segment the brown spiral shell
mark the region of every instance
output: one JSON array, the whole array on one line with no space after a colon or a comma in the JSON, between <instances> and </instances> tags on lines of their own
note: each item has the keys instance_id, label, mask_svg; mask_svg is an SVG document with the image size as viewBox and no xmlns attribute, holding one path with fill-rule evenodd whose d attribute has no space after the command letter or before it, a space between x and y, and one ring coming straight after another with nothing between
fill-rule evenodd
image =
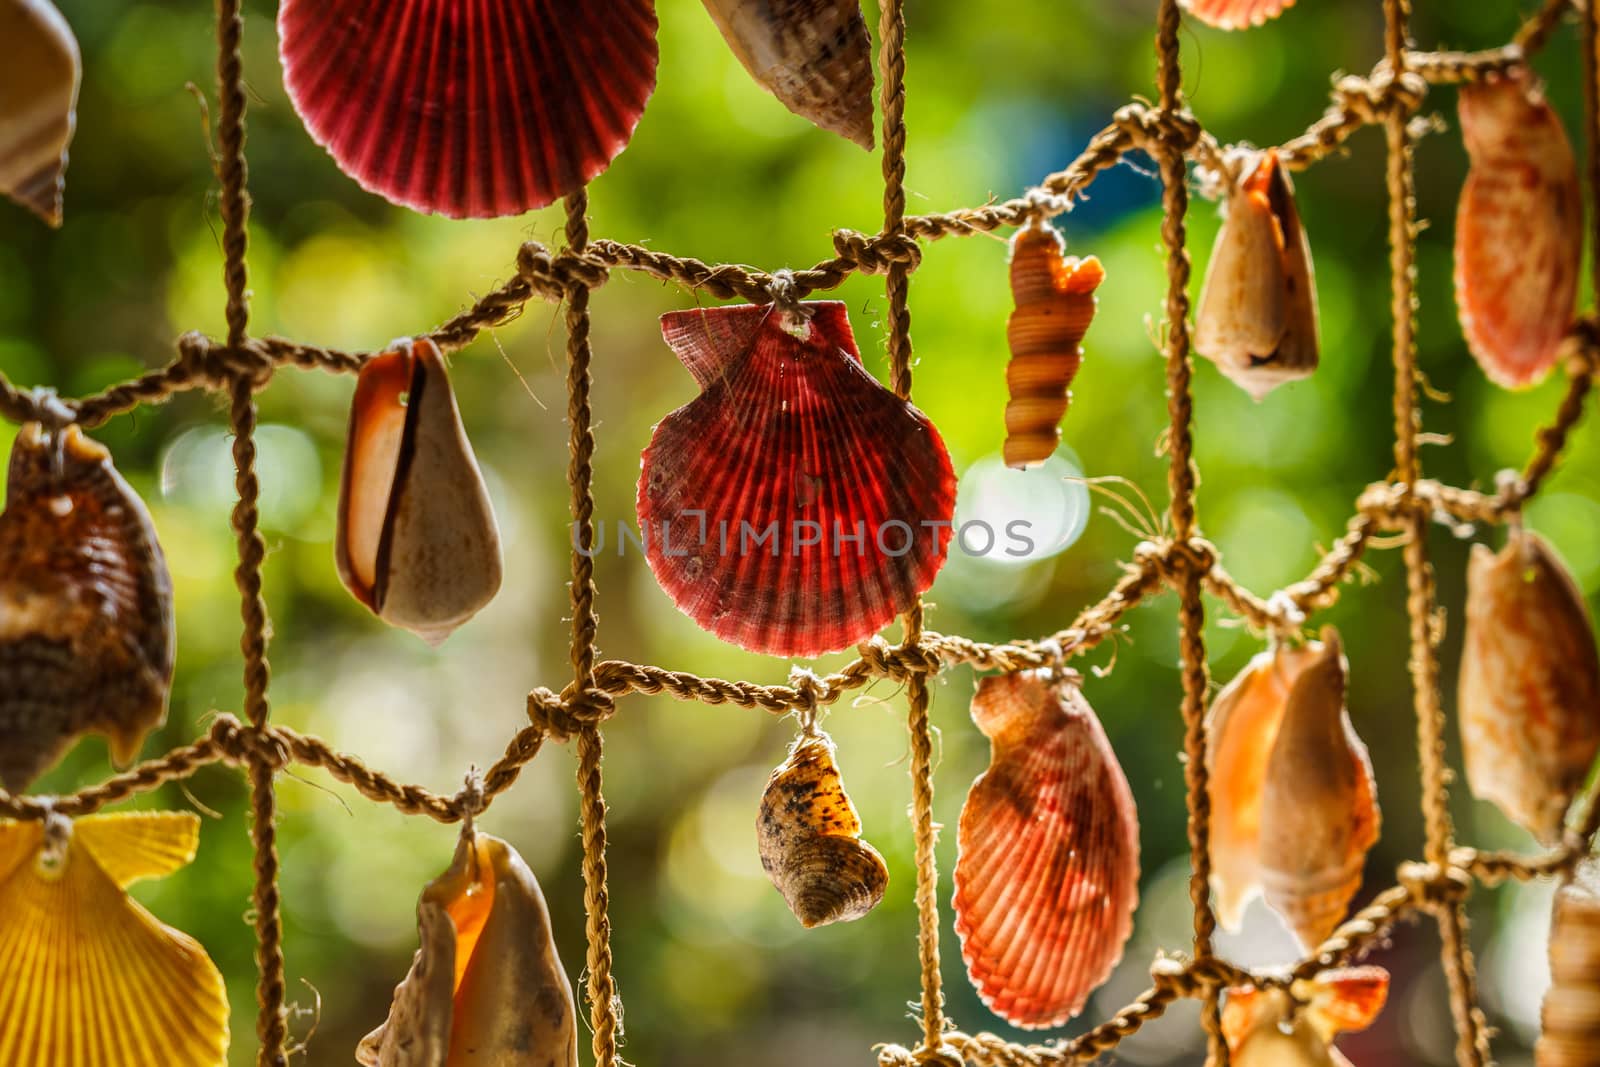
<instances>
[{"instance_id":1,"label":"brown spiral shell","mask_svg":"<svg viewBox=\"0 0 1600 1067\"><path fill-rule=\"evenodd\" d=\"M1579 865L1571 882L1556 892L1549 949L1552 983L1542 1006L1542 1033L1535 1047L1536 1067L1600 1067L1600 862L1592 858Z\"/></svg>"},{"instance_id":2,"label":"brown spiral shell","mask_svg":"<svg viewBox=\"0 0 1600 1067\"><path fill-rule=\"evenodd\" d=\"M75 129L75 110L81 79L81 59L78 45L69 25L50 0L5 0L0 3L0 40L6 43L6 62L0 66L0 192L33 212L50 225L59 228L63 219L64 178L68 148Z\"/></svg>"}]
</instances>

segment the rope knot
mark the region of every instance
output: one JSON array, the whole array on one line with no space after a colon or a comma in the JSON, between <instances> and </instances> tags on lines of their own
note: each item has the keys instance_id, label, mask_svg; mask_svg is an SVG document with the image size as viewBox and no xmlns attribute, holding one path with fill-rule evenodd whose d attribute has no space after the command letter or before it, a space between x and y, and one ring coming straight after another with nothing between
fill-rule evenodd
<instances>
[{"instance_id":1,"label":"rope knot","mask_svg":"<svg viewBox=\"0 0 1600 1067\"><path fill-rule=\"evenodd\" d=\"M1440 866L1432 863L1408 862L1400 867L1398 877L1399 884L1406 888L1414 900L1425 906L1432 907L1452 905L1466 897L1472 888L1472 881L1469 873L1453 865Z\"/></svg>"},{"instance_id":2,"label":"rope knot","mask_svg":"<svg viewBox=\"0 0 1600 1067\"><path fill-rule=\"evenodd\" d=\"M78 411L75 404L61 399L53 387L40 386L33 389L28 395L31 405L31 415L47 431L58 431L77 421Z\"/></svg>"},{"instance_id":3,"label":"rope knot","mask_svg":"<svg viewBox=\"0 0 1600 1067\"><path fill-rule=\"evenodd\" d=\"M1373 124L1382 122L1391 110L1399 110L1402 114L1409 115L1419 111L1426 97L1427 83L1421 76L1411 71L1404 72L1398 80L1383 69L1370 79L1352 75L1341 78L1335 84L1334 95L1344 109L1363 123Z\"/></svg>"},{"instance_id":4,"label":"rope knot","mask_svg":"<svg viewBox=\"0 0 1600 1067\"><path fill-rule=\"evenodd\" d=\"M295 759L286 739L273 729L258 730L248 727L232 714L218 714L212 724L208 736L218 749L233 763L257 762L266 764L275 772L289 766Z\"/></svg>"},{"instance_id":5,"label":"rope knot","mask_svg":"<svg viewBox=\"0 0 1600 1067\"><path fill-rule=\"evenodd\" d=\"M930 647L921 644L909 646L889 646L883 638L876 636L858 646L858 654L878 674L899 682L907 681L914 676L935 673L940 669L942 662L938 654Z\"/></svg>"},{"instance_id":6,"label":"rope knot","mask_svg":"<svg viewBox=\"0 0 1600 1067\"><path fill-rule=\"evenodd\" d=\"M544 687L537 687L528 694L527 712L531 723L556 742L565 742L583 729L599 725L614 713L615 703L610 693L597 689L575 690L571 687L559 695Z\"/></svg>"},{"instance_id":7,"label":"rope knot","mask_svg":"<svg viewBox=\"0 0 1600 1067\"><path fill-rule=\"evenodd\" d=\"M788 268L782 268L773 272L770 277L769 289L773 305L778 310L788 315L809 318L809 311L802 306L802 295L793 270Z\"/></svg>"},{"instance_id":8,"label":"rope knot","mask_svg":"<svg viewBox=\"0 0 1600 1067\"><path fill-rule=\"evenodd\" d=\"M1117 110L1113 117L1113 124L1129 137L1136 146L1147 149L1164 146L1177 147L1186 152L1201 140L1203 130L1198 120L1186 109L1170 110L1150 107L1139 103L1130 103Z\"/></svg>"},{"instance_id":9,"label":"rope knot","mask_svg":"<svg viewBox=\"0 0 1600 1067\"><path fill-rule=\"evenodd\" d=\"M181 336L178 341L179 363L194 378L209 386L224 387L237 377L247 378L253 389L259 390L265 386L272 376L275 366L273 358L249 343L233 350L197 331L191 331Z\"/></svg>"},{"instance_id":10,"label":"rope knot","mask_svg":"<svg viewBox=\"0 0 1600 1067\"><path fill-rule=\"evenodd\" d=\"M893 264L905 264L909 272L914 270L921 264L922 248L916 238L907 233L900 233L870 236L848 229L839 229L833 233L833 242L836 253L842 258L852 261L865 274L886 274Z\"/></svg>"},{"instance_id":11,"label":"rope knot","mask_svg":"<svg viewBox=\"0 0 1600 1067\"><path fill-rule=\"evenodd\" d=\"M610 276L606 267L582 255L568 251L555 254L538 242L530 241L520 246L516 261L517 275L548 300L562 300L574 288L597 289L604 285Z\"/></svg>"},{"instance_id":12,"label":"rope knot","mask_svg":"<svg viewBox=\"0 0 1600 1067\"><path fill-rule=\"evenodd\" d=\"M794 708L797 713L803 730L808 734L815 734L818 709L828 701L830 691L826 680L808 668L796 665L790 668L788 683L795 691Z\"/></svg>"}]
</instances>

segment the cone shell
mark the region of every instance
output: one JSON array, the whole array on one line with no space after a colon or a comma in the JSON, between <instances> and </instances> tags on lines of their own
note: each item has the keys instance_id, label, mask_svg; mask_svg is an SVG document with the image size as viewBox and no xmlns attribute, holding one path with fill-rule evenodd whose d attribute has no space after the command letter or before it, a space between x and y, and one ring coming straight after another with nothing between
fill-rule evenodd
<instances>
[{"instance_id":1,"label":"cone shell","mask_svg":"<svg viewBox=\"0 0 1600 1067\"><path fill-rule=\"evenodd\" d=\"M1542 1010L1542 1033L1535 1048L1536 1067L1600 1067L1600 863L1591 857L1579 866L1572 881L1556 892L1549 949L1552 983L1545 997Z\"/></svg>"},{"instance_id":2,"label":"cone shell","mask_svg":"<svg viewBox=\"0 0 1600 1067\"><path fill-rule=\"evenodd\" d=\"M737 57L755 80L792 112L869 150L874 145L873 62L870 37L857 0L705 0L706 7Z\"/></svg>"},{"instance_id":3,"label":"cone shell","mask_svg":"<svg viewBox=\"0 0 1600 1067\"><path fill-rule=\"evenodd\" d=\"M75 824L57 816L48 822L0 823L0 984L0 1063L41 1067L119 1067L156 1063L166 1067L222 1067L228 1042L228 1007L222 977L197 941L161 923L127 894L126 886L141 879L164 877L192 860L198 841L198 818L190 813L139 812L81 817Z\"/></svg>"},{"instance_id":4,"label":"cone shell","mask_svg":"<svg viewBox=\"0 0 1600 1067\"><path fill-rule=\"evenodd\" d=\"M1045 223L1019 229L1011 244L1010 283L1016 307L1008 320L1007 334L1011 358L1007 367L1008 401L1004 453L1006 465L1021 469L1045 461L1055 451L1060 439L1059 424L1071 401L1069 388L1082 360L1081 342L1093 318L1097 302L1094 292L1105 276L1098 258L1065 257L1061 234Z\"/></svg>"},{"instance_id":5,"label":"cone shell","mask_svg":"<svg viewBox=\"0 0 1600 1067\"><path fill-rule=\"evenodd\" d=\"M279 9L280 52L289 96L309 133L360 186L399 205L459 218L515 215L553 202L598 176L627 144L654 88L657 62L656 21L652 0L506 0L491 4L460 0L284 0Z\"/></svg>"},{"instance_id":6,"label":"cone shell","mask_svg":"<svg viewBox=\"0 0 1600 1067\"><path fill-rule=\"evenodd\" d=\"M489 602L499 589L502 570L499 538L492 505L459 415L440 353L432 342L423 338L370 359L361 369L352 405L339 504L336 554L340 577L351 593L385 622L410 630L436 646Z\"/></svg>"},{"instance_id":7,"label":"cone shell","mask_svg":"<svg viewBox=\"0 0 1600 1067\"><path fill-rule=\"evenodd\" d=\"M1294 0L1182 0L1190 13L1209 25L1226 30L1249 29L1277 17L1294 4Z\"/></svg>"},{"instance_id":8,"label":"cone shell","mask_svg":"<svg viewBox=\"0 0 1600 1067\"><path fill-rule=\"evenodd\" d=\"M1259 858L1262 789L1291 688L1301 671L1322 653L1320 644L1296 647L1285 644L1256 656L1218 695L1207 714L1206 729L1209 740L1207 754L1212 805L1211 838L1212 880L1218 918L1227 929L1238 930L1247 904L1260 890Z\"/></svg>"},{"instance_id":9,"label":"cone shell","mask_svg":"<svg viewBox=\"0 0 1600 1067\"><path fill-rule=\"evenodd\" d=\"M637 504L649 564L662 587L682 611L713 634L750 650L785 656L810 656L853 646L882 628L930 586L946 555L957 488L950 460L936 429L918 410L883 387L862 368L843 302L807 302L800 312L745 305L669 313L661 318L665 339L702 388L700 396L661 421L643 455Z\"/></svg>"},{"instance_id":10,"label":"cone shell","mask_svg":"<svg viewBox=\"0 0 1600 1067\"><path fill-rule=\"evenodd\" d=\"M75 129L75 110L81 78L81 61L78 45L68 23L49 0L0 0L0 41L7 43L6 63L0 67L0 191L56 228L62 224L67 151Z\"/></svg>"},{"instance_id":11,"label":"cone shell","mask_svg":"<svg viewBox=\"0 0 1600 1067\"><path fill-rule=\"evenodd\" d=\"M114 469L109 453L74 426L49 435L37 424L26 424L13 444L4 512L0 514L0 783L13 792L22 790L57 761L78 736L89 731L107 737L113 761L121 767L133 761L150 731L164 722L174 661L175 639L171 579L145 505Z\"/></svg>"},{"instance_id":12,"label":"cone shell","mask_svg":"<svg viewBox=\"0 0 1600 1067\"><path fill-rule=\"evenodd\" d=\"M1320 653L1302 669L1291 688L1262 786L1260 821L1260 874L1266 902L1287 922L1307 951L1319 946L1343 920L1361 882L1366 854L1378 839L1380 820L1374 781L1366 748L1355 733L1344 706L1347 670L1337 632L1324 628Z\"/></svg>"},{"instance_id":13,"label":"cone shell","mask_svg":"<svg viewBox=\"0 0 1600 1067\"><path fill-rule=\"evenodd\" d=\"M1228 989L1221 1023L1234 1067L1349 1067L1331 1044L1340 1033L1365 1029L1374 1022L1386 1003L1390 975L1380 967L1362 967L1325 972L1314 979L1294 982L1294 993L1303 1006L1281 989L1259 990L1248 987Z\"/></svg>"},{"instance_id":14,"label":"cone shell","mask_svg":"<svg viewBox=\"0 0 1600 1067\"><path fill-rule=\"evenodd\" d=\"M538 882L519 855L502 840L469 830L462 835L451 867L425 889L417 905L421 947L405 980L398 986L388 1020L364 1039L357 1050L358 1063L373 1067L577 1067L577 1030L572 990L553 941L547 906Z\"/></svg>"},{"instance_id":15,"label":"cone shell","mask_svg":"<svg viewBox=\"0 0 1600 1067\"><path fill-rule=\"evenodd\" d=\"M1582 203L1577 165L1564 128L1530 72L1519 69L1460 87L1459 122L1472 165L1458 207L1455 243L1455 288L1461 323L1469 347L1490 379L1507 388L1527 387L1541 379L1558 360L1561 343L1573 321L1582 250Z\"/></svg>"},{"instance_id":16,"label":"cone shell","mask_svg":"<svg viewBox=\"0 0 1600 1067\"><path fill-rule=\"evenodd\" d=\"M969 976L987 1007L1013 1025L1024 1028L1055 1027L1080 1012L1089 994L1111 974L1131 933L1139 879L1139 830L1131 791L1103 729L1074 680L1058 682L1043 671L982 678L972 705L972 718L991 742L991 766L971 787L960 816L958 857L954 873L956 926Z\"/></svg>"},{"instance_id":17,"label":"cone shell","mask_svg":"<svg viewBox=\"0 0 1600 1067\"><path fill-rule=\"evenodd\" d=\"M1458 698L1466 779L1475 795L1496 804L1509 818L1551 844L1558 839L1570 801L1584 783L1600 745L1600 661L1585 598L1555 551L1534 532L1514 529L1506 547L1498 554L1475 544L1469 566L1465 637Z\"/></svg>"},{"instance_id":18,"label":"cone shell","mask_svg":"<svg viewBox=\"0 0 1600 1067\"><path fill-rule=\"evenodd\" d=\"M1268 150L1232 191L1205 278L1196 319L1194 343L1197 352L1216 363L1220 371L1259 401L1277 385L1310 375L1318 365L1319 350L1316 295L1310 248L1295 205L1291 183L1274 150Z\"/></svg>"},{"instance_id":19,"label":"cone shell","mask_svg":"<svg viewBox=\"0 0 1600 1067\"><path fill-rule=\"evenodd\" d=\"M879 903L888 883L888 870L880 854L861 838L861 822L841 782L834 743L826 734L801 735L784 764L775 770L764 792L756 825L762 866L795 915L807 928L860 918Z\"/></svg>"}]
</instances>

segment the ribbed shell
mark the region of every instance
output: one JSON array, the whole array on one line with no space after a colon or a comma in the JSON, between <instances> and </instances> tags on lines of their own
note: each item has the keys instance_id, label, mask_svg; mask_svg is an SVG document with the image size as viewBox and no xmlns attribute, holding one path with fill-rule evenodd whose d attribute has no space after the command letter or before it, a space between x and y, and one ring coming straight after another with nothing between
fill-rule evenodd
<instances>
[{"instance_id":1,"label":"ribbed shell","mask_svg":"<svg viewBox=\"0 0 1600 1067\"><path fill-rule=\"evenodd\" d=\"M881 629L931 585L946 556L957 487L948 455L936 429L919 411L880 385L861 365L843 302L804 303L804 315L750 304L670 313L661 318L665 339L702 388L700 396L660 421L644 454L636 504L649 564L662 587L682 611L711 633L750 650L785 656L810 656L853 646Z\"/></svg>"},{"instance_id":2,"label":"ribbed shell","mask_svg":"<svg viewBox=\"0 0 1600 1067\"><path fill-rule=\"evenodd\" d=\"M1348 1063L1331 1045L1339 1033L1364 1030L1374 1022L1386 1003L1389 981L1389 972L1375 966L1323 972L1314 979L1295 981L1293 990L1302 1007L1282 989L1259 990L1249 987L1228 989L1221 1022L1234 1067L1348 1067Z\"/></svg>"},{"instance_id":3,"label":"ribbed shell","mask_svg":"<svg viewBox=\"0 0 1600 1067\"><path fill-rule=\"evenodd\" d=\"M1585 598L1557 554L1541 537L1530 531L1516 529L1498 555L1481 544L1474 546L1469 567L1465 633L1458 698L1465 769L1472 793L1497 805L1508 817L1549 844L1558 840L1569 803L1582 786L1600 748L1600 661Z\"/></svg>"},{"instance_id":4,"label":"ribbed shell","mask_svg":"<svg viewBox=\"0 0 1600 1067\"><path fill-rule=\"evenodd\" d=\"M1518 70L1461 86L1458 118L1472 165L1458 206L1455 245L1455 288L1461 324L1470 349L1491 380L1510 389L1529 386L1541 379L1557 361L1561 342L1573 321L1582 250L1582 202L1577 165L1565 131L1530 72Z\"/></svg>"},{"instance_id":5,"label":"ribbed shell","mask_svg":"<svg viewBox=\"0 0 1600 1067\"><path fill-rule=\"evenodd\" d=\"M737 57L753 77L791 111L870 150L874 145L873 62L870 37L857 0L705 0L706 7Z\"/></svg>"},{"instance_id":6,"label":"ribbed shell","mask_svg":"<svg viewBox=\"0 0 1600 1067\"><path fill-rule=\"evenodd\" d=\"M7 44L6 62L0 66L0 192L32 211L51 226L60 227L63 218L64 180L68 149L75 127L75 110L81 78L80 50L69 25L49 0L0 0L0 40Z\"/></svg>"},{"instance_id":7,"label":"ribbed shell","mask_svg":"<svg viewBox=\"0 0 1600 1067\"><path fill-rule=\"evenodd\" d=\"M1105 276L1098 258L1065 257L1062 236L1046 223L1020 228L1011 243L1010 281L1015 307L1008 321L1007 338L1011 357L1006 372L1009 397L1005 415L1007 433L1003 452L1006 465L1021 469L1045 461L1054 452L1060 440L1059 424L1071 401L1070 386L1082 362L1082 340L1092 320L1097 302L1094 292Z\"/></svg>"},{"instance_id":8,"label":"ribbed shell","mask_svg":"<svg viewBox=\"0 0 1600 1067\"><path fill-rule=\"evenodd\" d=\"M1014 1026L1025 1028L1055 1027L1080 1012L1090 993L1111 974L1131 933L1139 879L1139 829L1131 791L1100 724L1075 681L1054 682L1044 671L982 678L972 704L972 718L991 742L990 767L971 787L960 816L954 897L955 923L969 977L987 1006Z\"/></svg>"},{"instance_id":9,"label":"ribbed shell","mask_svg":"<svg viewBox=\"0 0 1600 1067\"><path fill-rule=\"evenodd\" d=\"M1271 19L1275 18L1292 6L1295 0L1184 0L1185 5L1194 16L1211 25L1225 30L1238 30L1258 26Z\"/></svg>"},{"instance_id":10,"label":"ribbed shell","mask_svg":"<svg viewBox=\"0 0 1600 1067\"><path fill-rule=\"evenodd\" d=\"M1260 873L1265 900L1288 924L1307 951L1316 948L1341 923L1361 882L1366 855L1378 838L1380 822L1374 780L1366 748L1355 733L1345 709L1346 667L1338 634L1329 627L1322 632L1323 650L1299 674L1292 686L1263 782L1260 821Z\"/></svg>"},{"instance_id":11,"label":"ribbed shell","mask_svg":"<svg viewBox=\"0 0 1600 1067\"><path fill-rule=\"evenodd\" d=\"M1545 997L1542 1010L1542 1033L1535 1048L1536 1067L1600 1067L1600 865L1591 857L1578 867L1573 881L1559 889L1555 897L1549 952L1552 983Z\"/></svg>"},{"instance_id":12,"label":"ribbed shell","mask_svg":"<svg viewBox=\"0 0 1600 1067\"><path fill-rule=\"evenodd\" d=\"M174 656L175 634L170 576L145 505L115 470L108 452L73 425L56 436L46 435L38 424L26 424L16 438L11 456L5 510L0 515L0 784L19 792L57 761L79 735L90 731L108 737L113 762L125 766L136 757L147 734L165 720Z\"/></svg>"},{"instance_id":13,"label":"ribbed shell","mask_svg":"<svg viewBox=\"0 0 1600 1067\"><path fill-rule=\"evenodd\" d=\"M228 1040L228 1008L222 976L193 938L162 924L124 891L131 882L170 874L192 860L198 840L198 817L188 813L140 812L87 816L70 825L63 819L46 828L38 822L0 823L0 997L0 1064L34 1067L126 1067L158 1064L162 1067L222 1067Z\"/></svg>"},{"instance_id":14,"label":"ribbed shell","mask_svg":"<svg viewBox=\"0 0 1600 1067\"><path fill-rule=\"evenodd\" d=\"M785 762L774 771L764 792L757 820L758 845L763 868L794 914L806 928L859 918L878 904L887 888L888 870L880 854L862 838L860 819L842 784L833 743L826 733L799 737Z\"/></svg>"},{"instance_id":15,"label":"ribbed shell","mask_svg":"<svg viewBox=\"0 0 1600 1067\"><path fill-rule=\"evenodd\" d=\"M289 97L310 133L363 188L415 210L462 218L514 215L549 204L598 176L628 142L655 85L657 54L654 0L498 0L284 0L279 9L280 50Z\"/></svg>"}]
</instances>

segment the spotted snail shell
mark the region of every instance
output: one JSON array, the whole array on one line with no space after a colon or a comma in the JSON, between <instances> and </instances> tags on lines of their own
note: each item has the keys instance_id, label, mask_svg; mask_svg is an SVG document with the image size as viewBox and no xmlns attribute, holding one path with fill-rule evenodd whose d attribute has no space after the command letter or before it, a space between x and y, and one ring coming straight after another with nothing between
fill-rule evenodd
<instances>
[{"instance_id":1,"label":"spotted snail shell","mask_svg":"<svg viewBox=\"0 0 1600 1067\"><path fill-rule=\"evenodd\" d=\"M1380 967L1363 967L1323 972L1314 979L1294 982L1293 995L1280 987L1261 991L1250 986L1228 989L1221 1022L1233 1067L1349 1067L1348 1061L1332 1046L1338 1034L1366 1029L1374 1022L1386 1003L1390 975Z\"/></svg>"},{"instance_id":2,"label":"spotted snail shell","mask_svg":"<svg viewBox=\"0 0 1600 1067\"><path fill-rule=\"evenodd\" d=\"M500 544L492 506L456 406L441 355L433 342L420 338L368 360L360 372L352 404L338 513L336 555L340 578L354 596L387 623L406 628L436 646L492 599L502 582Z\"/></svg>"},{"instance_id":3,"label":"spotted snail shell","mask_svg":"<svg viewBox=\"0 0 1600 1067\"><path fill-rule=\"evenodd\" d=\"M174 662L175 630L170 576L146 506L114 469L109 452L74 426L50 434L36 423L24 425L12 447L4 512L0 512L0 782L13 791L23 789L58 760L79 735L90 731L107 737L113 762L122 767L134 761L148 733L164 722Z\"/></svg>"},{"instance_id":4,"label":"spotted snail shell","mask_svg":"<svg viewBox=\"0 0 1600 1067\"><path fill-rule=\"evenodd\" d=\"M1094 294L1105 275L1098 258L1066 257L1060 232L1041 222L1019 229L1011 244L1010 283L1016 307L1008 320L1007 335L1011 357L1006 372L1009 398L1005 414L1007 434L1003 452L1006 465L1021 469L1044 461L1055 451L1060 439L1059 424L1071 401L1070 387L1082 360L1081 342L1093 318L1097 301Z\"/></svg>"},{"instance_id":5,"label":"spotted snail shell","mask_svg":"<svg viewBox=\"0 0 1600 1067\"><path fill-rule=\"evenodd\" d=\"M1600 1067L1600 862L1592 857L1578 866L1572 881L1556 891L1549 947L1551 982L1542 1006L1542 1032L1535 1048L1536 1067Z\"/></svg>"},{"instance_id":6,"label":"spotted snail shell","mask_svg":"<svg viewBox=\"0 0 1600 1067\"><path fill-rule=\"evenodd\" d=\"M1600 664L1593 628L1583 594L1552 547L1532 531L1514 529L1505 548L1496 554L1480 543L1474 546L1469 566L1465 633L1458 698L1465 769L1472 793L1497 805L1506 816L1550 844L1558 840L1569 804L1584 782L1600 748Z\"/></svg>"},{"instance_id":7,"label":"spotted snail shell","mask_svg":"<svg viewBox=\"0 0 1600 1067\"><path fill-rule=\"evenodd\" d=\"M737 57L753 77L792 112L869 150L874 145L873 64L870 38L858 0L705 0L705 6Z\"/></svg>"},{"instance_id":8,"label":"spotted snail shell","mask_svg":"<svg viewBox=\"0 0 1600 1067\"><path fill-rule=\"evenodd\" d=\"M1573 321L1582 252L1582 199L1576 161L1560 119L1544 98L1536 78L1524 68L1463 85L1459 95L1459 119L1471 166L1458 207L1455 243L1455 288L1461 324L1470 349L1491 380L1510 389L1529 386L1541 379L1558 359L1561 343Z\"/></svg>"},{"instance_id":9,"label":"spotted snail shell","mask_svg":"<svg viewBox=\"0 0 1600 1067\"><path fill-rule=\"evenodd\" d=\"M64 177L68 148L75 129L75 110L81 78L81 63L78 45L68 23L49 0L0 0L0 40L7 44L6 62L0 66L0 192L31 211L52 226L60 226L63 218Z\"/></svg>"},{"instance_id":10,"label":"spotted snail shell","mask_svg":"<svg viewBox=\"0 0 1600 1067\"><path fill-rule=\"evenodd\" d=\"M1294 0L1181 0L1192 14L1207 24L1226 30L1238 30L1260 25L1269 20L1277 17L1293 5Z\"/></svg>"},{"instance_id":11,"label":"spotted snail shell","mask_svg":"<svg viewBox=\"0 0 1600 1067\"><path fill-rule=\"evenodd\" d=\"M1216 363L1220 371L1259 401L1276 386L1311 375L1318 364L1319 348L1315 285L1309 242L1299 220L1290 180L1275 150L1266 151L1232 191L1208 267L1196 317L1194 345L1197 352Z\"/></svg>"},{"instance_id":12,"label":"spotted snail shell","mask_svg":"<svg viewBox=\"0 0 1600 1067\"><path fill-rule=\"evenodd\" d=\"M1131 790L1103 729L1074 679L1057 681L1044 671L982 678L971 706L972 718L991 743L990 767L971 786L960 816L954 883L955 924L968 974L986 1006L1013 1025L1024 1028L1054 1027L1079 1013L1092 990L1106 980L1120 958L1131 931L1139 878L1139 829Z\"/></svg>"},{"instance_id":13,"label":"spotted snail shell","mask_svg":"<svg viewBox=\"0 0 1600 1067\"><path fill-rule=\"evenodd\" d=\"M573 992L554 943L546 901L538 882L519 855L501 839L470 830L462 835L451 866L424 889L417 907L420 946L406 979L397 987L388 1020L361 1041L356 1058L365 1067L577 1067L577 1032Z\"/></svg>"},{"instance_id":14,"label":"spotted snail shell","mask_svg":"<svg viewBox=\"0 0 1600 1067\"><path fill-rule=\"evenodd\" d=\"M1366 854L1379 838L1380 815L1368 752L1352 727L1345 706L1347 669L1338 635L1330 626L1322 631L1322 649L1293 681L1267 767L1261 793L1259 869L1265 900L1284 919L1308 951L1321 944L1342 921L1361 882Z\"/></svg>"},{"instance_id":15,"label":"spotted snail shell","mask_svg":"<svg viewBox=\"0 0 1600 1067\"><path fill-rule=\"evenodd\" d=\"M785 762L773 772L762 798L757 821L759 851L763 868L796 917L807 928L860 918L879 903L888 883L888 870L880 854L861 837L861 822L843 787L833 741L821 732L799 736Z\"/></svg>"}]
</instances>

